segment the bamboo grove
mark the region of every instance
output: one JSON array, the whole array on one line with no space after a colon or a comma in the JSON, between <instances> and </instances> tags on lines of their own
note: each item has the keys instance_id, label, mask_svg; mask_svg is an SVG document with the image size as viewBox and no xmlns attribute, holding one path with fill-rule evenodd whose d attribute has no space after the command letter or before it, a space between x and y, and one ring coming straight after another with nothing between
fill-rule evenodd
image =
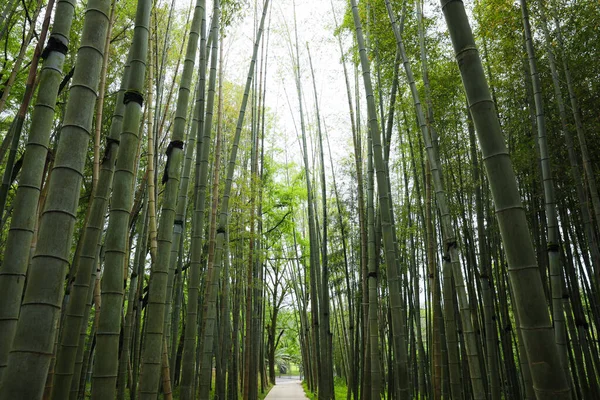
<instances>
[{"instance_id":1,"label":"bamboo grove","mask_svg":"<svg viewBox=\"0 0 600 400\"><path fill-rule=\"evenodd\" d=\"M282 374L300 375L308 397L322 399L600 399L600 196L596 180L600 167L598 2L589 0L351 0L347 1L241 0L4 0L0 12L0 399L263 399Z\"/></svg>"}]
</instances>

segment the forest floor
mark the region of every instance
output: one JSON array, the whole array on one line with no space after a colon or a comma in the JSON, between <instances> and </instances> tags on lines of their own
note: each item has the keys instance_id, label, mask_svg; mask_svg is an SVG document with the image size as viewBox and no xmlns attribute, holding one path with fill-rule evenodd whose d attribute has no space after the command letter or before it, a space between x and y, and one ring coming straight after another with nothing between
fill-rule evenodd
<instances>
[{"instance_id":1,"label":"forest floor","mask_svg":"<svg viewBox=\"0 0 600 400\"><path fill-rule=\"evenodd\" d=\"M304 393L299 377L287 376L281 377L276 379L276 384L270 391L265 400L293 399L307 399Z\"/></svg>"}]
</instances>

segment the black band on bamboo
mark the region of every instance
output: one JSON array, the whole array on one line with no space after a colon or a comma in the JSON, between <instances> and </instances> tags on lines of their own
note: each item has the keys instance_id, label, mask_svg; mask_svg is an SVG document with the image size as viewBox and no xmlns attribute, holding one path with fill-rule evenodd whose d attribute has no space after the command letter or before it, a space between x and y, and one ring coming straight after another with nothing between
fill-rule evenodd
<instances>
[{"instance_id":1,"label":"black band on bamboo","mask_svg":"<svg viewBox=\"0 0 600 400\"><path fill-rule=\"evenodd\" d=\"M141 106L143 106L144 97L140 92L133 90L127 90L124 94L123 104L127 104L132 101L137 103Z\"/></svg>"},{"instance_id":2,"label":"black band on bamboo","mask_svg":"<svg viewBox=\"0 0 600 400\"><path fill-rule=\"evenodd\" d=\"M560 250L560 246L558 244L550 243L547 246L547 250L553 252L558 252Z\"/></svg>"},{"instance_id":3,"label":"black band on bamboo","mask_svg":"<svg viewBox=\"0 0 600 400\"><path fill-rule=\"evenodd\" d=\"M442 258L443 260L447 262L451 262L451 260L450 256L444 255Z\"/></svg>"},{"instance_id":4,"label":"black band on bamboo","mask_svg":"<svg viewBox=\"0 0 600 400\"><path fill-rule=\"evenodd\" d=\"M446 250L448 251L453 248L456 248L457 246L457 242L454 240L446 243Z\"/></svg>"},{"instance_id":5,"label":"black band on bamboo","mask_svg":"<svg viewBox=\"0 0 600 400\"><path fill-rule=\"evenodd\" d=\"M579 327L583 327L585 329L589 328L588 327L588 325L585 319L577 318L576 316L575 321L575 325Z\"/></svg>"},{"instance_id":6,"label":"black band on bamboo","mask_svg":"<svg viewBox=\"0 0 600 400\"><path fill-rule=\"evenodd\" d=\"M169 144L167 151L168 152L170 151L169 148L177 148L182 150L184 147L184 142L180 140L174 140L176 141L171 141Z\"/></svg>"},{"instance_id":7,"label":"black band on bamboo","mask_svg":"<svg viewBox=\"0 0 600 400\"><path fill-rule=\"evenodd\" d=\"M162 184L165 184L169 179L168 171L169 169L171 154L173 149L175 148L183 150L184 145L183 141L177 140L174 141L171 141L168 146L166 152L167 160L166 160L164 172L162 180Z\"/></svg>"},{"instance_id":8,"label":"black band on bamboo","mask_svg":"<svg viewBox=\"0 0 600 400\"><path fill-rule=\"evenodd\" d=\"M377 272L369 272L368 275L369 278L373 277L373 278L377 279Z\"/></svg>"},{"instance_id":9,"label":"black band on bamboo","mask_svg":"<svg viewBox=\"0 0 600 400\"><path fill-rule=\"evenodd\" d=\"M66 45L61 41L56 38L51 36L48 41L48 42L41 55L41 59L46 59L50 54L51 52L56 51L63 54L64 55L66 55L68 51L68 46Z\"/></svg>"},{"instance_id":10,"label":"black band on bamboo","mask_svg":"<svg viewBox=\"0 0 600 400\"><path fill-rule=\"evenodd\" d=\"M120 144L120 140L108 137L107 136L106 141L105 151L102 160L101 164L105 162L110 158L111 146L109 145L114 144L118 145Z\"/></svg>"},{"instance_id":11,"label":"black band on bamboo","mask_svg":"<svg viewBox=\"0 0 600 400\"><path fill-rule=\"evenodd\" d=\"M183 227L184 223L184 221L182 220L175 220L174 223L174 225L178 225L182 227Z\"/></svg>"},{"instance_id":12,"label":"black band on bamboo","mask_svg":"<svg viewBox=\"0 0 600 400\"><path fill-rule=\"evenodd\" d=\"M219 226L216 231L217 234L225 234L226 230L225 231L225 227L221 226Z\"/></svg>"},{"instance_id":13,"label":"black band on bamboo","mask_svg":"<svg viewBox=\"0 0 600 400\"><path fill-rule=\"evenodd\" d=\"M107 148L109 144L113 144L113 143L118 145L120 144L120 140L119 139L115 139L110 137L106 137L106 142Z\"/></svg>"}]
</instances>

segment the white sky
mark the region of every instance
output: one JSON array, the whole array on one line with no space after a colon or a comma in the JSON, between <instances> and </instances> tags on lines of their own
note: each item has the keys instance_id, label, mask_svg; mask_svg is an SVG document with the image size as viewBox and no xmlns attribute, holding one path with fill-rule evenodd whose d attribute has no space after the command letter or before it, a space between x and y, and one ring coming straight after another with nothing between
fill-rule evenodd
<instances>
[{"instance_id":1,"label":"white sky","mask_svg":"<svg viewBox=\"0 0 600 400\"><path fill-rule=\"evenodd\" d=\"M321 121L325 125L330 137L334 161L351 153L351 135L346 91L337 39L333 36L334 22L329 1L299 0L296 7L303 91L305 106L305 116L307 124L315 121L314 95L305 43L309 43L316 79L320 105ZM300 125L296 88L285 23L289 29L293 41L293 0L271 1L271 27L270 31L266 104L276 116L274 133L278 136L272 139L281 150L287 148L296 162L301 163L299 148L294 127L294 118L299 131ZM227 53L226 79L235 82L244 82L246 77L251 56L253 37L253 11L250 11L244 20L228 33L225 45ZM341 19L345 1L334 0L338 18ZM285 96L286 91L294 113L293 117Z\"/></svg>"}]
</instances>

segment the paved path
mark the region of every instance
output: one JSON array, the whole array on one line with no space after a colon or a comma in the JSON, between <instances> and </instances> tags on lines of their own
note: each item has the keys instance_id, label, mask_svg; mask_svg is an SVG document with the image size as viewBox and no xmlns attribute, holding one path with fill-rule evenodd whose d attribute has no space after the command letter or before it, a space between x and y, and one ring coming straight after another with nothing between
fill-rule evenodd
<instances>
[{"instance_id":1,"label":"paved path","mask_svg":"<svg viewBox=\"0 0 600 400\"><path fill-rule=\"evenodd\" d=\"M282 377L276 379L276 384L270 391L265 400L295 399L307 399L304 393L303 389L301 385L301 381L296 377Z\"/></svg>"}]
</instances>

